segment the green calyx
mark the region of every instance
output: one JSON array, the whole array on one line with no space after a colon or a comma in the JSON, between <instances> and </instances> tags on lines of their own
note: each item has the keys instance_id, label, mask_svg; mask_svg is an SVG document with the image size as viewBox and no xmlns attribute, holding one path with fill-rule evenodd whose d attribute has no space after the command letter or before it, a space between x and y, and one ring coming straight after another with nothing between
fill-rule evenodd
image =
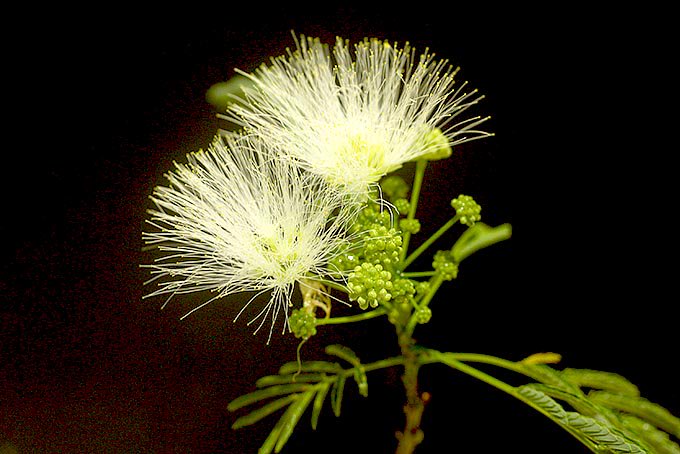
<instances>
[{"instance_id":1,"label":"green calyx","mask_svg":"<svg viewBox=\"0 0 680 454\"><path fill-rule=\"evenodd\" d=\"M420 159L431 161L444 159L450 157L452 153L452 149L448 140L442 131L438 128L434 128L424 136L424 149L431 151L421 156Z\"/></svg>"}]
</instances>

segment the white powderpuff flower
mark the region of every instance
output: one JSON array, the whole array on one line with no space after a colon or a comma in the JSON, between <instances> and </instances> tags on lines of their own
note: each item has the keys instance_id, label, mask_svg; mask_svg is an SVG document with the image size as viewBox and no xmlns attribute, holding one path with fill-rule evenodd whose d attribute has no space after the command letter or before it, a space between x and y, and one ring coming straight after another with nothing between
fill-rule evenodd
<instances>
[{"instance_id":1,"label":"white powderpuff flower","mask_svg":"<svg viewBox=\"0 0 680 454\"><path fill-rule=\"evenodd\" d=\"M271 290L271 297L263 309L251 322L261 319L257 332L267 319L271 320L270 338L276 318L282 310L286 318L284 330L288 327L287 316L294 284L304 279L317 279L323 276L337 277L327 264L347 242L346 229L354 208L343 204L343 196L325 183L322 179L275 157L258 140L243 136L217 137L209 149L188 155L188 164L175 164L174 171L166 174L170 186L156 188L151 198L156 208L149 211L151 218L147 222L155 228L142 234L145 242L158 248L162 254L153 264L146 265L156 276L148 282L161 278L159 288L148 296L181 294L206 290L216 292L215 296L192 310L183 317L219 298L239 292L250 291L258 292L239 313L259 295Z\"/></svg>"},{"instance_id":2,"label":"white powderpuff flower","mask_svg":"<svg viewBox=\"0 0 680 454\"><path fill-rule=\"evenodd\" d=\"M476 117L461 119L459 115L483 98L475 90L465 91L466 83L456 84L454 77L458 70L449 65L447 60L437 60L427 50L418 56L407 42L403 48L378 39L364 39L351 49L347 41L338 38L332 51L318 40L302 36L296 43L296 50L271 60L271 66L263 65L252 74L237 71L250 80L243 86L244 100L237 97L222 116L277 147L287 157L309 171L321 175L330 183L341 187L347 192L365 196L381 177L399 168L405 163L437 152L441 142L431 140L433 131L440 131L450 146L492 135L474 128L489 118Z\"/></svg>"}]
</instances>

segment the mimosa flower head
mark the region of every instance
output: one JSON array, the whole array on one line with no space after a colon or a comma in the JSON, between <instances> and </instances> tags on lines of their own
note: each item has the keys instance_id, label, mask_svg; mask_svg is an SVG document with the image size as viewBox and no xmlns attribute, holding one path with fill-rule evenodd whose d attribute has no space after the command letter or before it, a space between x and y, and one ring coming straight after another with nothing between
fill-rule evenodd
<instances>
[{"instance_id":1,"label":"mimosa flower head","mask_svg":"<svg viewBox=\"0 0 680 454\"><path fill-rule=\"evenodd\" d=\"M269 318L273 327L279 313L283 311L287 319L294 284L306 279L334 274L327 264L348 241L345 230L352 213L351 206L343 205L343 195L328 187L322 179L273 156L261 142L249 136L217 137L208 150L189 155L187 164L175 164L175 170L167 175L169 186L156 188L151 198L157 208L150 211L151 218L148 222L154 229L143 234L146 243L156 246L163 255L152 264L146 265L160 282L159 288L148 296L165 294L170 296L204 290L214 291L216 295L185 315L221 297L244 291L257 292L248 304L264 293L271 292L270 300L252 322L261 319L257 332Z\"/></svg>"},{"instance_id":2,"label":"mimosa flower head","mask_svg":"<svg viewBox=\"0 0 680 454\"><path fill-rule=\"evenodd\" d=\"M378 39L366 39L350 48L348 42L338 38L332 51L318 40L303 36L287 55L272 59L270 65L263 65L252 74L241 73L250 79L250 84L244 87L244 98L230 105L224 117L275 145L287 158L350 193L366 195L384 175L401 167L404 163L438 152L442 140L432 140L434 130L451 146L490 135L475 128L488 118L477 117L462 119L459 115L482 98L476 90L466 91L466 83L458 84L453 80L458 70L426 51L418 57L408 43L402 48Z\"/></svg>"}]
</instances>

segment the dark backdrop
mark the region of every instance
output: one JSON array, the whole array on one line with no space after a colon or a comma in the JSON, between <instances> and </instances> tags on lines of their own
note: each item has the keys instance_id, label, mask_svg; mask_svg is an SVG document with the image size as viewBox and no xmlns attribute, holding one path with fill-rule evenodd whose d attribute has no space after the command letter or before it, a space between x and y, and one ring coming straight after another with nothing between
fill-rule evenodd
<instances>
[{"instance_id":1,"label":"dark backdrop","mask_svg":"<svg viewBox=\"0 0 680 454\"><path fill-rule=\"evenodd\" d=\"M234 66L247 70L293 45L290 29L331 42L337 34L355 41L369 35L426 48L462 67L461 77L487 96L480 109L494 118L487 125L497 136L461 146L449 160L429 166L420 217L428 220L415 244L448 218L448 201L460 192L472 195L483 205L484 220L489 224L513 223L513 239L470 258L434 304L433 322L419 330L419 341L440 350L481 352L517 360L536 351L560 351L564 366L606 369L623 374L639 384L644 395L680 413L677 364L676 270L671 158L675 147L662 113L670 85L664 81L665 12L556 7L550 10L459 6L454 2L443 9L427 5L322 8L282 6L162 9L140 13L136 8L93 11L53 9L16 13L6 19L19 27L6 37L7 110L0 285L0 440L25 452L254 453L275 419L235 432L229 428L237 416L225 410L229 400L252 389L255 380L295 357L296 339L276 336L268 347L264 335L253 337L244 320L232 324L241 298L219 301L181 322L177 319L206 295L180 297L161 312L162 299L144 299L141 233L152 187L164 183L162 175L188 152L207 146L220 123L204 96L211 84L231 78ZM459 373L433 366L422 369L422 388L434 395L422 422L427 437L419 452L586 452L576 441L529 408ZM317 432L312 432L305 417L289 443L288 452L394 452L394 431L401 428L403 396L397 370L369 375L369 399L360 398L350 383L340 419L325 408ZM325 329L302 349L305 358L320 358L325 344L342 341L368 362L395 352L393 333L382 319L358 325Z\"/></svg>"}]
</instances>

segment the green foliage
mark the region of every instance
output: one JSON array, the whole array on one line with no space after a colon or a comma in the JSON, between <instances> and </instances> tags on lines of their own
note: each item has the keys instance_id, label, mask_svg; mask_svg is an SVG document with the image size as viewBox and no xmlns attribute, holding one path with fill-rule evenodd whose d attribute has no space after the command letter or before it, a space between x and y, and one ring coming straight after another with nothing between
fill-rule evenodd
<instances>
[{"instance_id":1,"label":"green foliage","mask_svg":"<svg viewBox=\"0 0 680 454\"><path fill-rule=\"evenodd\" d=\"M546 365L523 365L517 370L540 382L516 388L517 397L540 411L573 435L594 452L679 454L680 447L669 436L680 437L680 420L663 407L639 396L639 388L624 377L616 373L586 369L566 369L560 372ZM554 398L569 404L575 411L567 411ZM586 395L584 388L591 389Z\"/></svg>"},{"instance_id":2,"label":"green foliage","mask_svg":"<svg viewBox=\"0 0 680 454\"><path fill-rule=\"evenodd\" d=\"M336 416L340 416L346 381L350 377L356 381L360 395L367 397L368 389L366 370L357 356L351 349L340 345L328 345L325 352L349 363L351 367L346 369L334 362L318 361L290 362L283 365L277 375L266 376L259 379L256 384L259 389L234 399L227 407L229 411L235 411L254 404L264 402L262 406L239 418L233 423L232 428L237 429L251 425L285 408L285 410L260 448L259 453L264 454L281 451L305 412L311 404L311 427L315 430L325 401L329 393L331 409Z\"/></svg>"},{"instance_id":3,"label":"green foliage","mask_svg":"<svg viewBox=\"0 0 680 454\"><path fill-rule=\"evenodd\" d=\"M590 388L611 391L619 394L635 396L640 396L639 388L623 376L615 373L588 369L578 369L566 368L560 372L565 380L581 388Z\"/></svg>"},{"instance_id":4,"label":"green foliage","mask_svg":"<svg viewBox=\"0 0 680 454\"><path fill-rule=\"evenodd\" d=\"M285 363L276 374L263 377L256 382L257 389L232 401L227 408L233 412L259 403L259 407L236 419L233 429L252 425L275 413L282 413L258 452L265 454L281 451L306 411L311 407L310 426L316 430L326 400L330 400L330 409L336 417L340 417L348 379L354 380L361 396L368 397L368 371L396 365L405 365L404 383L417 382L417 368L429 363L440 362L480 380L515 397L552 420L594 453L620 453L680 454L680 448L671 437L680 437L680 420L662 407L643 398L635 385L619 374L589 369L569 368L558 370L548 365L559 361L559 355L548 353L536 354L519 363L479 354L442 353L417 346L411 335L415 327L429 322L433 313L429 304L442 282L456 279L462 261L475 252L510 238L513 230L509 224L492 227L481 222L481 208L471 196L461 195L450 202L457 213L407 257L409 236L420 231L420 222L414 218L425 164L423 160L417 164L412 200L406 200L410 188L400 176L388 176L382 180L380 193L397 209L387 209L390 204L368 202L353 221L350 230L356 241L330 262L344 277L343 286L330 286L346 290L349 301L357 303L360 309L381 308L358 315L317 320L312 310L294 309L289 316L289 326L296 337L306 340L315 335L319 326L367 319L379 312L395 325L403 355L364 365L352 349L339 345L328 345L324 352L340 361L301 361ZM438 250L432 256L432 270L410 272L404 270L458 222L467 227L450 249ZM468 361L486 362L521 374L532 382L519 386L512 386L467 364ZM436 159L449 153L441 140L443 136L438 132L431 135L433 154L427 159Z\"/></svg>"},{"instance_id":5,"label":"green foliage","mask_svg":"<svg viewBox=\"0 0 680 454\"><path fill-rule=\"evenodd\" d=\"M466 230L459 238L451 250L451 254L456 262L460 262L475 252L482 249L502 241L510 239L512 231L510 224L505 224L495 227L491 227L485 224L478 222L473 226Z\"/></svg>"},{"instance_id":6,"label":"green foliage","mask_svg":"<svg viewBox=\"0 0 680 454\"><path fill-rule=\"evenodd\" d=\"M630 414L639 418L658 428L667 432L677 438L680 438L680 419L671 414L667 409L642 397L633 395L617 394L606 391L593 391L588 394L588 398L594 402L621 412Z\"/></svg>"}]
</instances>

